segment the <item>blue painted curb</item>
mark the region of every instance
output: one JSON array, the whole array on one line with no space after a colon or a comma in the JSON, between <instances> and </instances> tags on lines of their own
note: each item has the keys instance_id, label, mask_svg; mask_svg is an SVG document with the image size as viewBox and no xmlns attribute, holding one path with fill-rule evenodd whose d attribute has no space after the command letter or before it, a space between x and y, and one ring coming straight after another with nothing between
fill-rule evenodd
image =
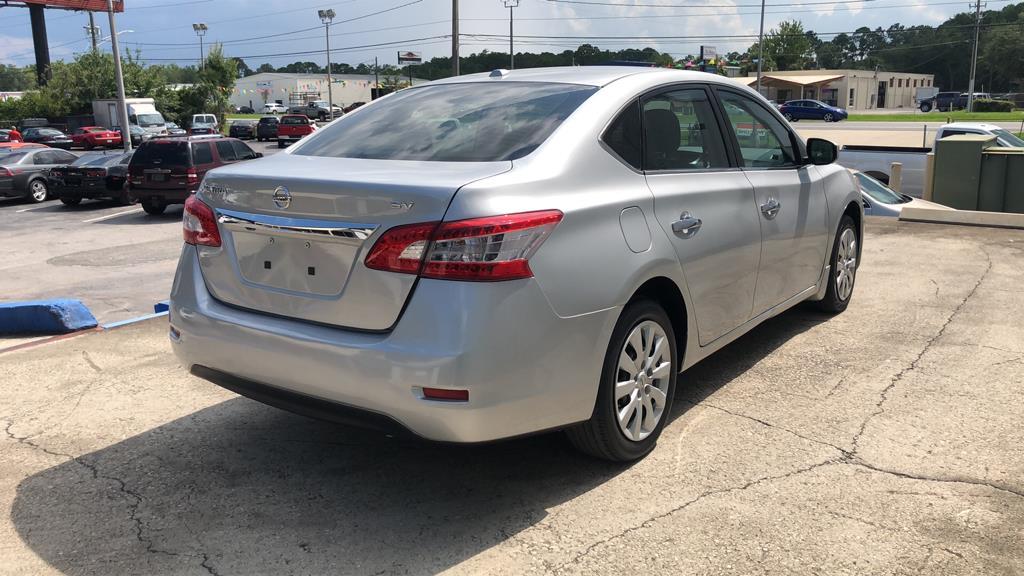
<instances>
[{"instance_id":1,"label":"blue painted curb","mask_svg":"<svg viewBox=\"0 0 1024 576\"><path fill-rule=\"evenodd\" d=\"M0 303L0 334L8 335L17 334L62 334L96 327L98 323L93 315L81 301L70 299Z\"/></svg>"},{"instance_id":2,"label":"blue painted curb","mask_svg":"<svg viewBox=\"0 0 1024 576\"><path fill-rule=\"evenodd\" d=\"M157 302L154 306L154 313L158 313L165 312L169 311L169 300Z\"/></svg>"}]
</instances>

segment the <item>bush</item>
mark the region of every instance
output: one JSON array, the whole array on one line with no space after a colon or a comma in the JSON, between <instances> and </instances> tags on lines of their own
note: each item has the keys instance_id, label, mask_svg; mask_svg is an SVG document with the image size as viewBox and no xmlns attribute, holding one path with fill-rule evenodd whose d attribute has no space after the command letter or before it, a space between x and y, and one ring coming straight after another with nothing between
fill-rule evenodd
<instances>
[{"instance_id":1,"label":"bush","mask_svg":"<svg viewBox=\"0 0 1024 576\"><path fill-rule=\"evenodd\" d=\"M1012 112L1014 108L1014 103L1009 101L1003 100L979 99L974 102L974 112Z\"/></svg>"}]
</instances>

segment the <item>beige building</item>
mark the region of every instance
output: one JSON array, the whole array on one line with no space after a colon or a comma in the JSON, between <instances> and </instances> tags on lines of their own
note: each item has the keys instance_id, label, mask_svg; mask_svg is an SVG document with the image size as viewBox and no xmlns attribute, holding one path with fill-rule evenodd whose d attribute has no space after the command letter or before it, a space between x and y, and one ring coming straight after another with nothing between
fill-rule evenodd
<instances>
[{"instance_id":1,"label":"beige building","mask_svg":"<svg viewBox=\"0 0 1024 576\"><path fill-rule=\"evenodd\" d=\"M266 73L259 73L237 79L230 98L231 104L238 106L249 106L259 112L266 103L275 102L287 106L303 104L309 101L328 99L326 74ZM374 75L332 74L332 93L334 105L343 107L356 102L371 102L371 92L375 85ZM428 81L416 78L413 83L417 85ZM382 75L378 78L383 84L386 80L386 76ZM408 82L408 77L398 77L399 81Z\"/></svg>"},{"instance_id":2,"label":"beige building","mask_svg":"<svg viewBox=\"0 0 1024 576\"><path fill-rule=\"evenodd\" d=\"M813 99L822 101L834 106L854 110L914 108L917 89L934 87L934 75L864 70L800 70L802 71L763 72L761 92L767 99L781 102L798 99ZM756 83L756 75L737 79L753 87Z\"/></svg>"}]
</instances>

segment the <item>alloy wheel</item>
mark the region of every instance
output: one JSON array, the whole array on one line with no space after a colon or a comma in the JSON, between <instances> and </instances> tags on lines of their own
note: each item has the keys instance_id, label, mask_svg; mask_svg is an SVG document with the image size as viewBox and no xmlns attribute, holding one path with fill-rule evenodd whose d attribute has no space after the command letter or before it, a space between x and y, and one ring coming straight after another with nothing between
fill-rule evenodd
<instances>
[{"instance_id":1,"label":"alloy wheel","mask_svg":"<svg viewBox=\"0 0 1024 576\"><path fill-rule=\"evenodd\" d=\"M826 113L824 116L824 121L827 122L831 122L833 121L833 117L831 113Z\"/></svg>"},{"instance_id":2,"label":"alloy wheel","mask_svg":"<svg viewBox=\"0 0 1024 576\"><path fill-rule=\"evenodd\" d=\"M837 296L844 301L852 295L857 265L857 239L856 234L852 228L847 228L841 233L836 262L836 270L835 279Z\"/></svg>"},{"instance_id":3,"label":"alloy wheel","mask_svg":"<svg viewBox=\"0 0 1024 576\"><path fill-rule=\"evenodd\" d=\"M655 430L664 414L672 369L672 350L663 328L655 321L645 320L632 329L620 353L615 388L615 407L617 419L621 430L627 439L637 442L642 441Z\"/></svg>"},{"instance_id":4,"label":"alloy wheel","mask_svg":"<svg viewBox=\"0 0 1024 576\"><path fill-rule=\"evenodd\" d=\"M45 183L40 180L36 180L31 183L30 188L32 199L36 202L42 202L46 200L48 192Z\"/></svg>"}]
</instances>

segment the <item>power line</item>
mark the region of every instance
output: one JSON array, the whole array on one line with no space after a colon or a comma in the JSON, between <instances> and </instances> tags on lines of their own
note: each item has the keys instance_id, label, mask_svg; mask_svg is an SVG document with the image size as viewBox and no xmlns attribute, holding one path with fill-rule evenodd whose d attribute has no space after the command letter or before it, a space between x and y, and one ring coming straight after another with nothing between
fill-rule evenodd
<instances>
[{"instance_id":1,"label":"power line","mask_svg":"<svg viewBox=\"0 0 1024 576\"><path fill-rule=\"evenodd\" d=\"M414 43L423 41L450 38L450 35L438 35L434 36L380 43L346 47L338 49L332 49L332 52L342 52L368 48L374 48ZM229 55L233 58L247 59L294 56L317 54L322 54L327 51L323 49L318 49L314 50L300 51L271 54L241 55ZM145 61L179 61L185 59L179 58L146 58Z\"/></svg>"}]
</instances>

